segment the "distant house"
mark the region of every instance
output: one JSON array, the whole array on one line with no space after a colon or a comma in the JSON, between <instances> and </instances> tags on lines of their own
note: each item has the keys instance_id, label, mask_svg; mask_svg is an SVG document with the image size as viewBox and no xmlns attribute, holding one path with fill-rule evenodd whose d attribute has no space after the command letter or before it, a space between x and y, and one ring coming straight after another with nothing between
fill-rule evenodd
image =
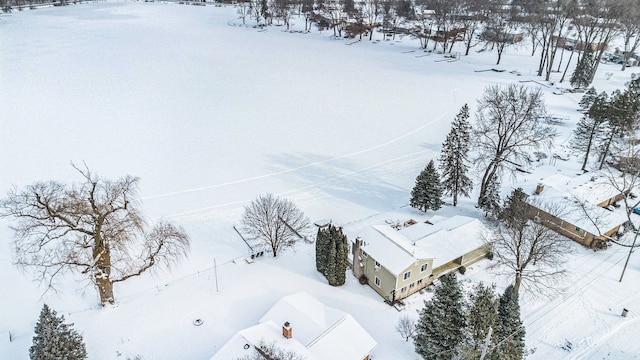
<instances>
[{"instance_id":1,"label":"distant house","mask_svg":"<svg viewBox=\"0 0 640 360\"><path fill-rule=\"evenodd\" d=\"M491 250L491 245L484 240L484 234L488 231L478 219L462 216L448 218L432 219L430 223L417 223L404 227L394 227L388 224L370 226L357 237L352 245L353 260L352 269L354 276L365 281L388 302L394 303L426 287L440 276L473 263L487 256Z\"/></svg>"},{"instance_id":2,"label":"distant house","mask_svg":"<svg viewBox=\"0 0 640 360\"><path fill-rule=\"evenodd\" d=\"M350 315L342 311L325 305L307 293L299 293L281 298L262 318L257 325L242 330L236 333L210 360L233 360L252 355L256 349L262 344L272 345L287 352L292 352L306 360L321 360L330 359L353 360L368 360L370 355L377 343L357 321Z\"/></svg>"},{"instance_id":3,"label":"distant house","mask_svg":"<svg viewBox=\"0 0 640 360\"><path fill-rule=\"evenodd\" d=\"M587 46L581 41L575 38L563 37L558 38L557 36L553 35L552 37L552 41L557 41L557 45L570 51L573 50L584 51ZM602 49L606 49L607 47L606 43L591 43L590 45L591 51L598 51Z\"/></svg>"},{"instance_id":4,"label":"distant house","mask_svg":"<svg viewBox=\"0 0 640 360\"><path fill-rule=\"evenodd\" d=\"M590 248L600 248L606 243L607 238L615 236L627 219L623 216L616 213L614 205L626 195L614 187L608 178L601 173L594 172L572 177L556 174L543 179L534 187L530 185L522 188L525 193L529 195L528 202L531 207L530 218L545 225L563 235Z\"/></svg>"}]
</instances>

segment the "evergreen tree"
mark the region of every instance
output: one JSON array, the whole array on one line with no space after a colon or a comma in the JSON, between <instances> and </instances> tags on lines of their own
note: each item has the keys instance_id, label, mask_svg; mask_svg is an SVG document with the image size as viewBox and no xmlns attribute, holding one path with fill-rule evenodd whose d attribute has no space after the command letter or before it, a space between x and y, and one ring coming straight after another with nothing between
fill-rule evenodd
<instances>
[{"instance_id":1,"label":"evergreen tree","mask_svg":"<svg viewBox=\"0 0 640 360\"><path fill-rule=\"evenodd\" d=\"M415 185L411 193L410 205L415 208L425 212L428 210L436 210L440 208L443 203L442 199L443 191L440 181L440 177L432 159L425 169L420 173L416 179Z\"/></svg>"},{"instance_id":2,"label":"evergreen tree","mask_svg":"<svg viewBox=\"0 0 640 360\"><path fill-rule=\"evenodd\" d=\"M328 227L320 227L317 234L316 241L316 270L324 274L327 268L328 262L328 258L329 242Z\"/></svg>"},{"instance_id":3,"label":"evergreen tree","mask_svg":"<svg viewBox=\"0 0 640 360\"><path fill-rule=\"evenodd\" d=\"M495 360L520 360L524 358L525 348L525 329L520 318L520 309L518 301L518 295L514 288L511 284L505 291L500 299L497 318L492 337L492 350L490 359Z\"/></svg>"},{"instance_id":4,"label":"evergreen tree","mask_svg":"<svg viewBox=\"0 0 640 360\"><path fill-rule=\"evenodd\" d=\"M330 231L329 248L329 255L328 259L327 268L325 272L325 275L330 285L336 284L336 274L338 270L337 267L337 255L336 240Z\"/></svg>"},{"instance_id":5,"label":"evergreen tree","mask_svg":"<svg viewBox=\"0 0 640 360\"><path fill-rule=\"evenodd\" d=\"M33 344L29 350L29 355L31 360L57 360L61 359L70 360L79 360L87 358L87 353L82 337L77 331L72 328L72 324L64 324L64 316L59 316L45 304L41 311L40 316L35 328L35 335L33 339Z\"/></svg>"},{"instance_id":6,"label":"evergreen tree","mask_svg":"<svg viewBox=\"0 0 640 360\"><path fill-rule=\"evenodd\" d=\"M335 278L335 283L329 285L338 286L343 285L346 281L346 275L348 264L348 240L346 236L342 232L342 228L336 228L336 255Z\"/></svg>"},{"instance_id":7,"label":"evergreen tree","mask_svg":"<svg viewBox=\"0 0 640 360\"><path fill-rule=\"evenodd\" d=\"M451 129L442 147L439 167L442 173L442 185L447 195L452 195L453 199L453 206L457 205L458 193L468 198L473 186L472 180L467 175L469 166L468 151L469 153L471 126L468 121L469 115L469 109L466 103L457 115L452 124Z\"/></svg>"},{"instance_id":8,"label":"evergreen tree","mask_svg":"<svg viewBox=\"0 0 640 360\"><path fill-rule=\"evenodd\" d=\"M479 359L484 348L486 339L489 335L490 328L494 328L497 317L498 306L499 302L495 294L495 285L486 286L482 283L478 283L470 294L469 305L465 311L467 320L467 336L463 348L463 358L468 359Z\"/></svg>"},{"instance_id":9,"label":"evergreen tree","mask_svg":"<svg viewBox=\"0 0 640 360\"><path fill-rule=\"evenodd\" d=\"M600 159L600 168L602 168L613 146L619 144L622 140L633 132L633 128L637 126L638 118L638 113L640 109L640 101L634 88L629 87L624 91L616 90L610 98L609 105L603 110L607 116L606 131L606 135L600 145L601 152Z\"/></svg>"},{"instance_id":10,"label":"evergreen tree","mask_svg":"<svg viewBox=\"0 0 640 360\"><path fill-rule=\"evenodd\" d=\"M463 299L461 290L454 273L440 277L440 285L436 287L434 295L431 301L425 301L425 306L421 309L414 339L415 351L425 359L441 360L455 358L464 339L465 317L463 313Z\"/></svg>"},{"instance_id":11,"label":"evergreen tree","mask_svg":"<svg viewBox=\"0 0 640 360\"><path fill-rule=\"evenodd\" d=\"M589 109L598 95L597 91L596 91L595 87L591 86L585 93L581 99L579 103L579 104L582 109Z\"/></svg>"},{"instance_id":12,"label":"evergreen tree","mask_svg":"<svg viewBox=\"0 0 640 360\"><path fill-rule=\"evenodd\" d=\"M335 286L339 286L344 284L346 280L346 272L348 264L348 238L342 233L342 228L330 224L319 229L316 241L316 269L326 277L330 285Z\"/></svg>"},{"instance_id":13,"label":"evergreen tree","mask_svg":"<svg viewBox=\"0 0 640 360\"><path fill-rule=\"evenodd\" d=\"M496 175L489 180L487 184L487 189L484 195L479 198L478 205L481 209L485 211L485 216L497 216L500 209L500 184L498 181Z\"/></svg>"},{"instance_id":14,"label":"evergreen tree","mask_svg":"<svg viewBox=\"0 0 640 360\"><path fill-rule=\"evenodd\" d=\"M523 191L521 187L513 190L511 194L507 198L504 203L504 207L500 211L498 217L499 220L508 227L523 227L529 221L527 214L528 207L526 201L528 196Z\"/></svg>"},{"instance_id":15,"label":"evergreen tree","mask_svg":"<svg viewBox=\"0 0 640 360\"><path fill-rule=\"evenodd\" d=\"M591 82L592 73L594 65L593 56L592 51L585 50L582 57L579 60L570 79L570 84L575 88L583 88L588 86Z\"/></svg>"},{"instance_id":16,"label":"evergreen tree","mask_svg":"<svg viewBox=\"0 0 640 360\"><path fill-rule=\"evenodd\" d=\"M582 166L581 170L585 171L591 151L594 145L600 142L604 129L604 119L593 116L590 113L581 118L573 132L570 142L570 146L574 151L574 152L583 156Z\"/></svg>"}]
</instances>

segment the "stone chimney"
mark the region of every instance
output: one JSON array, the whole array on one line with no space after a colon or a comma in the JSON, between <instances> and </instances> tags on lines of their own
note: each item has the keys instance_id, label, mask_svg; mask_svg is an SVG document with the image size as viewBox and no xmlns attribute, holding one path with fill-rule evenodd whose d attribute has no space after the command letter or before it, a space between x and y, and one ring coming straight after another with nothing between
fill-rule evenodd
<instances>
[{"instance_id":1,"label":"stone chimney","mask_svg":"<svg viewBox=\"0 0 640 360\"><path fill-rule=\"evenodd\" d=\"M292 337L292 327L291 327L289 322L285 322L282 329L283 336L288 339L291 339Z\"/></svg>"},{"instance_id":2,"label":"stone chimney","mask_svg":"<svg viewBox=\"0 0 640 360\"><path fill-rule=\"evenodd\" d=\"M540 183L538 183L536 187L535 194L541 194L544 190L544 184Z\"/></svg>"}]
</instances>

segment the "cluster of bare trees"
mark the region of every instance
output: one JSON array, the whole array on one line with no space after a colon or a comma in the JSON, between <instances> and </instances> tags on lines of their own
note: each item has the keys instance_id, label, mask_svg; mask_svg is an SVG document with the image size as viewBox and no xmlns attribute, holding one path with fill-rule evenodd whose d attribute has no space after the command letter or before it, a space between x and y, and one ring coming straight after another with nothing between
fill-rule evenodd
<instances>
[{"instance_id":1,"label":"cluster of bare trees","mask_svg":"<svg viewBox=\"0 0 640 360\"><path fill-rule=\"evenodd\" d=\"M285 0L241 0L238 4L240 16L245 22L247 17L253 18L257 25L270 25L275 22L289 26L292 15L303 15L305 20L305 31L310 31L314 22L319 29L332 29L336 37L367 37L372 40L374 31L380 31L384 38L404 34L418 38L422 49L432 48L450 52L457 41L463 43L466 56L472 47L481 44L496 50L499 64L505 48L527 36L532 42L532 57L541 48L538 75L549 79L552 72L562 70L564 52L558 51L564 48L572 51L569 60L577 53L579 57L585 49L596 52L591 65L596 68L607 46L614 38L619 37L624 41L625 62L640 45L640 2L636 0L556 0L552 1L496 0ZM565 61L564 76L570 61Z\"/></svg>"},{"instance_id":2,"label":"cluster of bare trees","mask_svg":"<svg viewBox=\"0 0 640 360\"><path fill-rule=\"evenodd\" d=\"M70 3L87 2L93 0L0 0L0 11L7 13L16 10L22 10L26 8L35 8L41 6L48 6L52 5L57 6L62 6L66 5Z\"/></svg>"},{"instance_id":3,"label":"cluster of bare trees","mask_svg":"<svg viewBox=\"0 0 640 360\"><path fill-rule=\"evenodd\" d=\"M574 55L582 58L586 54L590 55L590 83L608 45L616 38L620 38L625 46L621 51L623 58L622 71L630 56L640 47L640 0L560 0L544 1L504 0L234 0L216 0L235 4L243 24L254 20L256 26L284 25L289 30L292 17L304 18L305 24L304 31L311 31L314 23L319 30L330 29L336 37L353 37L374 39L374 32L380 32L382 37L395 39L396 34L408 35L420 40L420 48L451 52L455 43L462 43L465 55L469 55L471 48L480 45L484 46L479 51L490 48L496 51L498 65L506 47L528 36L532 44L532 56L541 48L537 75L549 80L552 73L563 71L561 82L565 79L570 62ZM0 0L0 6L4 12L53 1L48 0ZM563 49L571 50L568 61L564 61ZM56 4L64 4L69 0L56 0Z\"/></svg>"}]
</instances>

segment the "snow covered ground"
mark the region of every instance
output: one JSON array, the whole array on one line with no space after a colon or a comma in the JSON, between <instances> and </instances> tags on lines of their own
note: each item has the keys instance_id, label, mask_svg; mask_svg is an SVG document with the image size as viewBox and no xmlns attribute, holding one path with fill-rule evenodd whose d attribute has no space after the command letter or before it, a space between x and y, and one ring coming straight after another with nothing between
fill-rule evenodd
<instances>
[{"instance_id":1,"label":"snow covered ground","mask_svg":"<svg viewBox=\"0 0 640 360\"><path fill-rule=\"evenodd\" d=\"M263 31L241 26L234 8L112 1L26 11L0 16L0 117L0 192L41 180L74 181L80 179L69 163L85 164L104 177L139 176L144 208L151 219L168 218L184 226L193 239L190 258L169 271L158 271L116 286L117 305L100 310L94 289L71 275L59 282L59 293L46 293L11 264L11 234L8 220L0 220L0 282L7 291L0 299L0 359L27 359L34 326L43 301L62 314L83 334L91 359L125 359L139 354L146 359L208 359L238 330L253 325L282 296L305 290L326 304L351 313L379 343L373 359L418 359L411 343L403 341L393 328L402 314L414 316L428 294L412 297L403 313L385 305L375 293L348 275L345 287L331 288L315 270L313 245L302 244L277 259L266 257L247 265L245 246L231 227L240 221L243 206L259 194L270 192L293 200L312 220L328 218L343 225L350 239L373 222L427 218L406 205L417 173L438 153L454 116L465 102L473 108L486 85L535 80L538 58L525 46L510 48L496 67L496 54L488 50L450 63L441 55L421 53L416 42L407 37L375 42L331 39L331 32L289 33L276 26ZM572 275L552 299L525 294L520 303L532 359L640 359L640 343L635 338L640 331L640 258L632 257L623 283L617 282L627 251L614 247L599 253L575 245L568 263ZM561 154L579 114L576 110L580 94L553 95L555 87L526 82L543 90L551 112L567 121L560 125L557 152ZM617 89L630 78L630 71L621 72L617 65L601 65L594 84L599 91ZM580 165L573 159L550 164L547 159L533 167L530 182L557 172L575 174ZM507 280L493 277L487 261L474 265L460 280L495 282L502 291ZM458 208L446 207L437 214L481 216L473 207L474 199L464 199ZM559 348L566 338L576 345L570 354ZM200 327L191 323L197 318L205 320ZM630 310L627 317L619 316L623 308ZM493 68L508 70L504 72L482 71Z\"/></svg>"}]
</instances>

